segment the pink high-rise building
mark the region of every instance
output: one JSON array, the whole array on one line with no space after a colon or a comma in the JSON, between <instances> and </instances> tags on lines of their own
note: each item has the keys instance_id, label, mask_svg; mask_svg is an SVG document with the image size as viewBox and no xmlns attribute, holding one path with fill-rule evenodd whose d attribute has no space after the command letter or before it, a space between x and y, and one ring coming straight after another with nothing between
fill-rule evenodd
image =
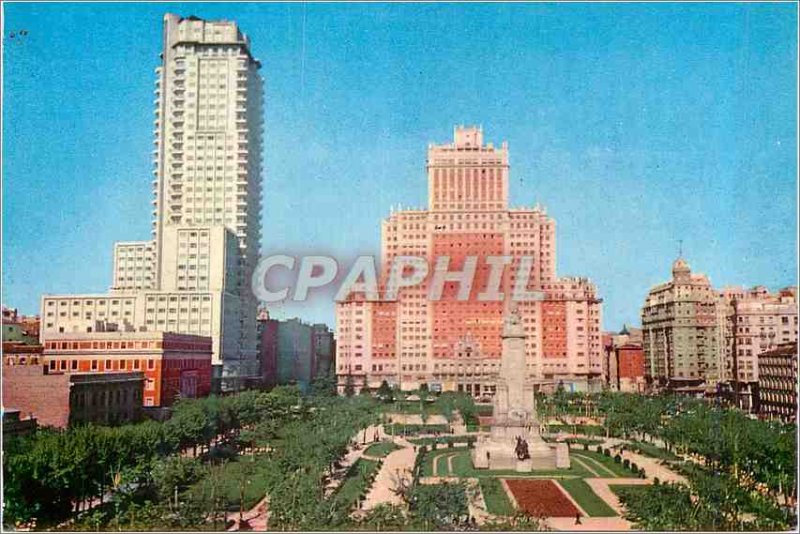
<instances>
[{"instance_id":1,"label":"pink high-rise building","mask_svg":"<svg viewBox=\"0 0 800 534\"><path fill-rule=\"evenodd\" d=\"M429 145L427 165L428 187L428 210L394 210L382 224L382 280L386 280L390 263L398 256L426 257L431 270L424 284L402 289L396 297L372 303L356 292L337 306L337 372L341 391L349 382L356 390L363 386L378 387L383 380L406 391L426 384L433 390L466 391L480 397L494 392L494 381L500 368L501 334L504 312L508 308L522 256L533 257L526 290L543 292L543 300L516 302L526 331L527 373L553 387L562 382L567 389L598 389L602 383L601 302L592 283L584 278L557 278L555 222L542 208L508 208L509 158L507 143L497 147L484 142L481 128L456 127L453 144ZM436 258L450 256L447 272L463 271L469 255L478 259L468 300L457 300L460 282L445 282L440 301L428 299L428 286L435 270ZM493 256L511 256L512 262L505 267L499 284L504 300L489 300L479 297L491 280L492 267L486 259Z\"/></svg>"}]
</instances>

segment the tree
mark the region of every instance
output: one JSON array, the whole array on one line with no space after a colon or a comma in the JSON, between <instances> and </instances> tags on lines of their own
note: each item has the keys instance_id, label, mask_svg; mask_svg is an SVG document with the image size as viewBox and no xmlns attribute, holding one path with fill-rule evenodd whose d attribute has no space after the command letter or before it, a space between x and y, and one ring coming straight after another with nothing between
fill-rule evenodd
<instances>
[{"instance_id":1,"label":"tree","mask_svg":"<svg viewBox=\"0 0 800 534\"><path fill-rule=\"evenodd\" d=\"M420 522L425 530L434 530L453 529L466 524L469 516L467 500L466 487L463 482L455 483L416 485L409 494L409 506L412 513Z\"/></svg>"},{"instance_id":2,"label":"tree","mask_svg":"<svg viewBox=\"0 0 800 534\"><path fill-rule=\"evenodd\" d=\"M397 505L385 504L381 504L369 510L357 523L356 527L363 530L374 531L395 531L406 530L409 525L409 520L403 508Z\"/></svg>"},{"instance_id":3,"label":"tree","mask_svg":"<svg viewBox=\"0 0 800 534\"><path fill-rule=\"evenodd\" d=\"M376 392L377 397L385 403L389 403L394 402L394 393L392 389L386 380L383 380L380 385Z\"/></svg>"},{"instance_id":4,"label":"tree","mask_svg":"<svg viewBox=\"0 0 800 534\"><path fill-rule=\"evenodd\" d=\"M345 379L344 394L348 397L352 397L355 393L354 380L351 374L347 374Z\"/></svg>"}]
</instances>

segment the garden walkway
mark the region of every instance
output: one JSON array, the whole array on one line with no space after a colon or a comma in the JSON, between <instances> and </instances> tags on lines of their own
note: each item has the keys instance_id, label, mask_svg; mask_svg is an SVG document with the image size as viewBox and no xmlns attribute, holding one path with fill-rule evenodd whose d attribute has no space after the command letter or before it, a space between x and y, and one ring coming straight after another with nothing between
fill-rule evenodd
<instances>
[{"instance_id":1,"label":"garden walkway","mask_svg":"<svg viewBox=\"0 0 800 534\"><path fill-rule=\"evenodd\" d=\"M637 464L639 467L644 468L647 479L659 478L661 482L676 482L686 484L688 483L686 479L660 463L662 461L628 450L621 452L621 457ZM628 442L617 438L607 438L604 446L611 448L616 448Z\"/></svg>"},{"instance_id":2,"label":"garden walkway","mask_svg":"<svg viewBox=\"0 0 800 534\"><path fill-rule=\"evenodd\" d=\"M399 481L402 477L410 482L417 454L414 445L402 437L395 436L392 441L402 448L392 452L385 457L381 468L377 475L373 484L362 505L362 510L369 510L380 504L403 505L402 497L395 492ZM379 431L383 432L382 426Z\"/></svg>"},{"instance_id":3,"label":"garden walkway","mask_svg":"<svg viewBox=\"0 0 800 534\"><path fill-rule=\"evenodd\" d=\"M266 495L256 506L243 514L242 518L244 525L239 521L239 515L234 516L234 524L226 530L228 531L235 531L246 530L259 532L263 532L267 531L268 525L268 498Z\"/></svg>"},{"instance_id":4,"label":"garden walkway","mask_svg":"<svg viewBox=\"0 0 800 534\"><path fill-rule=\"evenodd\" d=\"M585 481L599 497L603 499L617 514L622 514L623 508L616 494L610 489L609 485L646 485L651 484L651 480L636 478L616 478L612 479L602 478L586 478Z\"/></svg>"}]
</instances>

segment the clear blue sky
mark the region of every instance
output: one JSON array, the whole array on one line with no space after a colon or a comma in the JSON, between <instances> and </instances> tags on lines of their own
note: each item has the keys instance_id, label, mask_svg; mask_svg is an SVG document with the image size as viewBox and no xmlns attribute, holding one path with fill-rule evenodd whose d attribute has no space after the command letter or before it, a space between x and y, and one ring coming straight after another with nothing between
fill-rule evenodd
<instances>
[{"instance_id":1,"label":"clear blue sky","mask_svg":"<svg viewBox=\"0 0 800 534\"><path fill-rule=\"evenodd\" d=\"M796 151L797 7L793 4L511 4L507 5L253 4L5 4L2 303L36 313L41 293L104 292L111 282L113 241L149 238L154 82L160 44L161 16L166 12L236 20L250 37L266 81L263 252L371 253L379 250L379 222L393 204L424 206L426 191L424 165L427 142L448 142L454 123L481 123L489 140L510 142L512 205L544 204L557 222L558 274L589 276L605 300L604 327L617 330L625 322L638 324L639 309L650 286L667 279L681 239L691 267L708 274L715 285L763 284L773 288L796 283ZM332 305L318 303L304 308L286 308L279 312L333 323ZM9 39L9 31L28 30L26 37Z\"/></svg>"}]
</instances>

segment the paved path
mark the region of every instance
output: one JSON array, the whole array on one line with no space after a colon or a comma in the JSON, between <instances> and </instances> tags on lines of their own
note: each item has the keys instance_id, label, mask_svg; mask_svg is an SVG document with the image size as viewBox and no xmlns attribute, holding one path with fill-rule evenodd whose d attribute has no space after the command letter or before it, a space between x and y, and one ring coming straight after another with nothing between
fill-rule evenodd
<instances>
[{"instance_id":1,"label":"paved path","mask_svg":"<svg viewBox=\"0 0 800 534\"><path fill-rule=\"evenodd\" d=\"M621 517L603 518L597 517L593 518L581 517L581 524L576 524L575 518L545 518L545 524L550 530L559 531L626 531L631 529L631 523Z\"/></svg>"},{"instance_id":2,"label":"paved path","mask_svg":"<svg viewBox=\"0 0 800 534\"><path fill-rule=\"evenodd\" d=\"M360 458L369 445L373 443L376 430L379 438L385 437L382 426L373 426L367 427L365 434L363 429L358 432L351 441L351 445L344 457L339 461L340 469L338 470L340 474L345 474L348 468ZM344 482L345 476L341 476L337 478L332 478L325 488L325 495L327 496L331 494ZM367 435L367 445L361 444L365 435Z\"/></svg>"},{"instance_id":3,"label":"paved path","mask_svg":"<svg viewBox=\"0 0 800 534\"><path fill-rule=\"evenodd\" d=\"M231 531L250 530L260 532L267 531L268 525L268 497L264 497L253 509L249 510L243 514L242 519L246 525L246 529L241 527L243 526L239 520L238 513L234 518L234 524L226 530Z\"/></svg>"},{"instance_id":4,"label":"paved path","mask_svg":"<svg viewBox=\"0 0 800 534\"><path fill-rule=\"evenodd\" d=\"M449 452L435 455L432 462L432 476L437 476L440 471L439 466L441 462L445 462L447 468L446 475L449 475L454 473L452 462L453 457L457 455L461 451L457 451L453 452Z\"/></svg>"},{"instance_id":5,"label":"paved path","mask_svg":"<svg viewBox=\"0 0 800 534\"><path fill-rule=\"evenodd\" d=\"M622 514L623 508L616 494L611 490L609 486L614 485L647 485L652 483L649 480L637 478L617 478L613 479L601 478L586 478L585 481L599 497L603 499L617 514Z\"/></svg>"},{"instance_id":6,"label":"paved path","mask_svg":"<svg viewBox=\"0 0 800 534\"><path fill-rule=\"evenodd\" d=\"M592 473L599 477L613 478L617 476L612 470L595 459L588 456L583 456L577 451L570 454L571 459L578 461Z\"/></svg>"},{"instance_id":7,"label":"paved path","mask_svg":"<svg viewBox=\"0 0 800 534\"><path fill-rule=\"evenodd\" d=\"M402 448L392 452L383 459L383 463L362 505L362 510L369 510L380 504L402 505L403 501L401 496L394 492L400 478L410 481L413 475L413 469L417 455L413 444L400 437L394 437L393 442Z\"/></svg>"},{"instance_id":8,"label":"paved path","mask_svg":"<svg viewBox=\"0 0 800 534\"><path fill-rule=\"evenodd\" d=\"M621 453L621 457L637 464L640 468L644 468L647 480L651 480L658 477L661 482L674 482L688 484L687 480L682 476L676 473L664 465L661 465L661 460L656 459L636 453L626 449Z\"/></svg>"},{"instance_id":9,"label":"paved path","mask_svg":"<svg viewBox=\"0 0 800 534\"><path fill-rule=\"evenodd\" d=\"M626 449L621 454L622 459L627 459L641 468L644 468L647 480L652 480L656 478L663 482L674 482L688 484L686 479L666 466L661 464L661 460L642 455ZM628 443L628 441L613 437L607 438L601 446L618 450L620 446ZM575 449L570 452L580 453L580 450Z\"/></svg>"}]
</instances>

